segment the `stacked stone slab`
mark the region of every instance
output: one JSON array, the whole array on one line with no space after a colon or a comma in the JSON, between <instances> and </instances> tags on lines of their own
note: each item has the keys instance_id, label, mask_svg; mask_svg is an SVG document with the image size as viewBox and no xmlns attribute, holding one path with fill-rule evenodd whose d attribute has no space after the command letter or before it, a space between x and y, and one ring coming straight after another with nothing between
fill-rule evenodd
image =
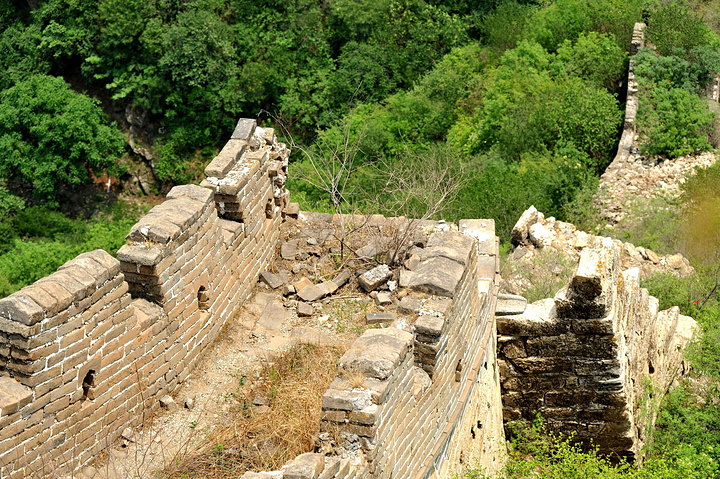
<instances>
[{"instance_id":1,"label":"stacked stone slab","mask_svg":"<svg viewBox=\"0 0 720 479\"><path fill-rule=\"evenodd\" d=\"M434 266L401 273L401 282L418 291L441 293L452 300L444 315L433 311L418 318L414 334L392 328L367 331L340 360L340 373L324 396L321 429L357 437L363 447L368 477L443 477L479 461L491 471L497 468L496 453L503 436L499 403L499 376L495 361L495 326L493 320L497 274L497 245L493 220L465 220L460 223L460 232L441 232L431 235L424 252L418 252L426 265ZM434 362L426 361L422 364L431 366L432 381L423 387L422 374L414 365L427 336L443 346L432 351ZM439 274L435 263L448 266Z\"/></svg>"},{"instance_id":2,"label":"stacked stone slab","mask_svg":"<svg viewBox=\"0 0 720 479\"><path fill-rule=\"evenodd\" d=\"M658 313L658 301L639 286L638 268L619 272L619 244L607 238L601 247L584 249L573 277L568 285L557 293L555 297L530 304L521 314L501 316L497 320L504 417L506 421L532 421L539 412L553 430L566 434L573 434L576 440L597 445L602 453L617 458L633 459L643 446L646 423L654 421L653 415L641 414L643 387L650 384L658 391L665 392L682 366L681 351L691 337L695 323L691 318L679 315L677 308Z\"/></svg>"},{"instance_id":3,"label":"stacked stone slab","mask_svg":"<svg viewBox=\"0 0 720 479\"><path fill-rule=\"evenodd\" d=\"M240 222L248 236L253 236L267 219L275 216L289 205L289 195L285 186L290 151L281 143L277 142L273 128L259 128L254 120L241 119L238 124L230 140L219 154L205 169L206 178L200 185L216 192L215 200L220 217Z\"/></svg>"},{"instance_id":4,"label":"stacked stone slab","mask_svg":"<svg viewBox=\"0 0 720 479\"><path fill-rule=\"evenodd\" d=\"M239 309L269 261L279 237L280 206L286 203L287 193L284 189L288 151L275 140L273 132L256 128L254 121L241 120L231 140L214 162L231 157L240 137L247 143L242 153L232 158L244 161L252 154L266 159L243 176L234 160L226 163L235 181L261 189L248 188L246 196L235 195L247 213L226 220L219 217L221 206L216 197L217 188L188 185L172 188L163 204L156 206L131 229L126 244L117 252L120 262L101 250L81 255L61 267L57 272L0 301L0 477L20 478L73 470L83 465L118 438L124 428L141 423L143 416L158 404L158 398L171 392L189 375L201 352L213 341L227 319ZM245 220L253 218L252 228Z\"/></svg>"}]
</instances>

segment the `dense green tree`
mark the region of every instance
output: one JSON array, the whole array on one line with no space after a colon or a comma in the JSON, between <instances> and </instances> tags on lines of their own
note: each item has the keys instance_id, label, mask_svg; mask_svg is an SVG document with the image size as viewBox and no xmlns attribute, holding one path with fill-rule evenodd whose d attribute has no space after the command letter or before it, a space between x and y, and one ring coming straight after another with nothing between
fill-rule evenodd
<instances>
[{"instance_id":1,"label":"dense green tree","mask_svg":"<svg viewBox=\"0 0 720 479\"><path fill-rule=\"evenodd\" d=\"M15 179L31 186L36 198L52 202L59 183L76 184L83 182L87 177L87 167L102 170L113 165L123 149L124 137L114 126L107 124L107 120L95 101L83 95L73 92L68 84L60 78L42 75L35 75L0 93L0 176L9 179Z\"/></svg>"},{"instance_id":2,"label":"dense green tree","mask_svg":"<svg viewBox=\"0 0 720 479\"><path fill-rule=\"evenodd\" d=\"M627 54L618 44L613 34L599 34L595 32L581 33L574 43L567 40L558 48L556 57L553 67L556 76L565 75L569 77L578 77L590 82L595 86L604 88L609 91L615 91L621 83L625 74L625 61Z\"/></svg>"}]
</instances>

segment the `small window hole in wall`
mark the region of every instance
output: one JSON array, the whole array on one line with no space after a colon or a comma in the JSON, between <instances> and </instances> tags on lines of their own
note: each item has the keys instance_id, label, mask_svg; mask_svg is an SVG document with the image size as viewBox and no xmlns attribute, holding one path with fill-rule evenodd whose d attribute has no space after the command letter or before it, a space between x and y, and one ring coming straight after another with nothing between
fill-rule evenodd
<instances>
[{"instance_id":1,"label":"small window hole in wall","mask_svg":"<svg viewBox=\"0 0 720 479\"><path fill-rule=\"evenodd\" d=\"M265 213L266 219L273 219L274 200L273 198L269 198L265 206Z\"/></svg>"},{"instance_id":2,"label":"small window hole in wall","mask_svg":"<svg viewBox=\"0 0 720 479\"><path fill-rule=\"evenodd\" d=\"M462 366L462 359L459 359L456 366L455 377L455 382L460 382L461 378Z\"/></svg>"},{"instance_id":3,"label":"small window hole in wall","mask_svg":"<svg viewBox=\"0 0 720 479\"><path fill-rule=\"evenodd\" d=\"M648 373L651 375L653 375L655 371L655 369L651 361L649 361L648 366Z\"/></svg>"},{"instance_id":4,"label":"small window hole in wall","mask_svg":"<svg viewBox=\"0 0 720 479\"><path fill-rule=\"evenodd\" d=\"M96 384L95 377L96 373L94 369L90 369L82 380L83 398L85 400L95 400L95 388Z\"/></svg>"},{"instance_id":5,"label":"small window hole in wall","mask_svg":"<svg viewBox=\"0 0 720 479\"><path fill-rule=\"evenodd\" d=\"M208 310L210 307L210 296L208 291L205 286L200 286L197 294L198 304L198 308L201 310Z\"/></svg>"}]
</instances>

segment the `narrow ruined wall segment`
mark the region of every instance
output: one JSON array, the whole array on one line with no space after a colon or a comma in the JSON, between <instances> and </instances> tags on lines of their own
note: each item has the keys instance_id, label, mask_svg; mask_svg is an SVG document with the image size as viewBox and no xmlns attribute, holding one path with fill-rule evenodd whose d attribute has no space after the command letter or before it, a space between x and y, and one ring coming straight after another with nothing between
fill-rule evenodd
<instances>
[{"instance_id":1,"label":"narrow ruined wall segment","mask_svg":"<svg viewBox=\"0 0 720 479\"><path fill-rule=\"evenodd\" d=\"M576 440L597 445L601 453L617 458L635 459L644 444L646 428L654 423L654 417L642 410L643 397L648 386L663 394L683 366L681 352L692 336L695 323L692 319L678 314L677 308L658 312L658 301L639 286L639 269L619 270L620 244L606 237L599 248L583 248L575 273L568 285L551 298L529 304L520 314L499 316L497 320L504 418L506 422L532 421L539 412L550 428L568 435L573 434Z\"/></svg>"},{"instance_id":2,"label":"narrow ruined wall segment","mask_svg":"<svg viewBox=\"0 0 720 479\"><path fill-rule=\"evenodd\" d=\"M499 372L496 364L494 312L498 264L493 220L465 220L460 223L460 232L437 232L431 235L426 246L412 251L422 259L419 266L412 271L401 271L400 286L434 295L428 302L438 309L424 309L415 323L414 333L392 328L367 331L340 360L341 372L323 397L322 429L361 443L366 477L445 477L480 463L490 471L498 468L503 435L499 393Z\"/></svg>"},{"instance_id":3,"label":"narrow ruined wall segment","mask_svg":"<svg viewBox=\"0 0 720 479\"><path fill-rule=\"evenodd\" d=\"M140 423L145 413L157 406L157 398L174 390L190 373L201 352L212 342L228 318L243 304L274 251L289 195L284 188L289 150L277 142L272 130L257 127L254 120L240 120L228 144L207 168L208 179L201 186L187 185L172 188L165 202L155 207L132 228L116 259L101 250L83 254L63 265L57 272L0 301L0 476L13 478L38 477L79 468L118 438L123 428ZM222 188L231 184L245 185L233 190L231 212L223 208L229 191Z\"/></svg>"}]
</instances>

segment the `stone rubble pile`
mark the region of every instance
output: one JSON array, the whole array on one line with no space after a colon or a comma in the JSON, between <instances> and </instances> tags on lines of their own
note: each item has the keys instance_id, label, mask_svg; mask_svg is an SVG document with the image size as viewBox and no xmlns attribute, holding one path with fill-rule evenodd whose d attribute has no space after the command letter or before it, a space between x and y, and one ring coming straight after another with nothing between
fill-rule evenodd
<instances>
[{"instance_id":1,"label":"stone rubble pile","mask_svg":"<svg viewBox=\"0 0 720 479\"><path fill-rule=\"evenodd\" d=\"M601 246L607 237L593 235L579 230L572 224L557 220L553 217L546 217L532 205L522 215L512 230L511 240L513 251L507 259L507 264L518 263L526 263L547 252L559 252L573 262L578 261L583 249ZM687 258L680 254L660 255L649 249L614 240L620 251L620 264L623 269L638 267L643 279L657 273L668 272L684 277L689 275L694 271ZM503 277L502 288L506 293L519 294L528 286L527 279L518 274L512 275L508 274Z\"/></svg>"},{"instance_id":2,"label":"stone rubble pile","mask_svg":"<svg viewBox=\"0 0 720 479\"><path fill-rule=\"evenodd\" d=\"M325 478L388 477L393 470L401 475L429 468L448 437L446 418L464 412L457 407L467 401L471 391L484 397L493 391L498 395L494 404L483 401L483 405L499 404L499 390L496 373L482 376L482 360L494 352L494 327L490 327L497 272L497 241L492 220L464 220L459 226L438 222L417 223L401 218L371 217L373 234L346 246L347 258L339 262L338 221L330 215L300 212L297 227L281 244L275 272L267 271L260 274L260 284L278 296L281 291L283 308L306 321L332 321L323 308L336 297L358 299L367 305L364 321L369 327L338 361L338 375L323 396L321 430L314 453L301 455L278 471L245 474L243 478ZM500 409L495 407L496 422L471 437L489 433L501 435ZM483 407L467 413L485 419L491 412ZM417 433L410 434L402 428L411 426ZM368 218L344 218L348 220L360 220L368 222ZM480 450L471 453L480 458ZM411 451L425 451L415 456ZM494 447L486 443L483 450Z\"/></svg>"},{"instance_id":3,"label":"stone rubble pile","mask_svg":"<svg viewBox=\"0 0 720 479\"><path fill-rule=\"evenodd\" d=\"M637 147L633 147L629 156L623 161L615 162L601 177L599 190L595 200L600 208L602 216L612 225L621 222L628 214L634 201L638 198L648 199L661 196L670 197L677 197L680 193L680 187L684 182L687 175L693 174L697 168L706 168L712 165L716 160L715 154L711 152L705 152L695 155L685 155L673 160L657 158L649 159L637 152Z\"/></svg>"}]
</instances>

